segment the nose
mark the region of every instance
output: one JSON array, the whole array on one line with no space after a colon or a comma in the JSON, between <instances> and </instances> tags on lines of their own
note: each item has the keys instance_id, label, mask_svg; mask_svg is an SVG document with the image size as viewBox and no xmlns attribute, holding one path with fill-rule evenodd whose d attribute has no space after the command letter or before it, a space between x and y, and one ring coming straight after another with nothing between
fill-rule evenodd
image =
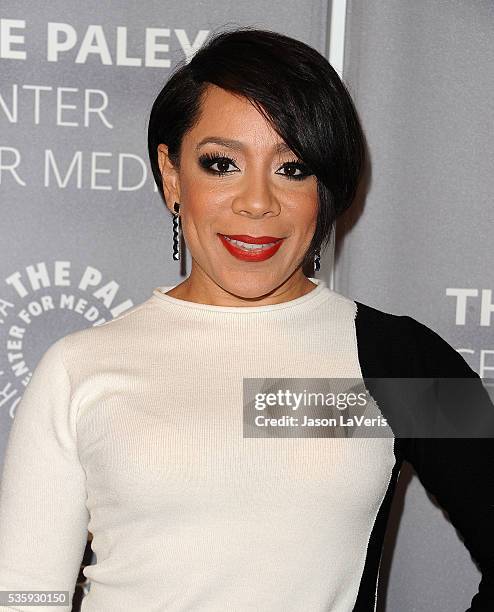
<instances>
[{"instance_id":1,"label":"nose","mask_svg":"<svg viewBox=\"0 0 494 612\"><path fill-rule=\"evenodd\" d=\"M257 174L251 177L244 185L242 191L237 194L232 203L232 208L235 213L254 218L261 218L264 216L275 216L279 215L281 208L278 200L272 191L268 180Z\"/></svg>"}]
</instances>

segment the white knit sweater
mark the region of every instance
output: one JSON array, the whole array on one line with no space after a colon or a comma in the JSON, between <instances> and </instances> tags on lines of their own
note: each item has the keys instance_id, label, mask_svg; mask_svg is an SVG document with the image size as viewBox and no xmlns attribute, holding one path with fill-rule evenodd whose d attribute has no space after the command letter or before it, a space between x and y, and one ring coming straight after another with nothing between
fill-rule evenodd
<instances>
[{"instance_id":1,"label":"white knit sweater","mask_svg":"<svg viewBox=\"0 0 494 612\"><path fill-rule=\"evenodd\" d=\"M69 334L53 343L43 355L18 407L8 442L0 491L0 590L68 590L72 596L89 529L97 562L83 570L91 585L82 605L83 612L324 612L351 612L363 570L369 536L393 468L392 438L244 438L242 431L242 382L244 377L360 377L354 321L356 306L352 300L329 289L323 281L312 279L319 286L303 296L284 303L253 307L224 307L187 302L164 294L157 287L147 300L106 323ZM0 610L29 610L34 608L0 606ZM35 610L70 610L70 605Z\"/></svg>"}]
</instances>

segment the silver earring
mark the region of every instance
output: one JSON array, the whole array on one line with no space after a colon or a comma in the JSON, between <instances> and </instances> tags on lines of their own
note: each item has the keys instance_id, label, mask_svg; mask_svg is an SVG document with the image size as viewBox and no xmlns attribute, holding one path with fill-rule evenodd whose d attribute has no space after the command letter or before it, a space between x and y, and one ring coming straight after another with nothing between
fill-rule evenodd
<instances>
[{"instance_id":1,"label":"silver earring","mask_svg":"<svg viewBox=\"0 0 494 612\"><path fill-rule=\"evenodd\" d=\"M314 269L315 271L319 271L320 269L320 250L318 249L316 249L314 253Z\"/></svg>"},{"instance_id":2,"label":"silver earring","mask_svg":"<svg viewBox=\"0 0 494 612\"><path fill-rule=\"evenodd\" d=\"M173 260L180 260L181 254L181 245L180 247L181 239L181 235L180 237L181 229L181 225L179 215L180 204L176 201L174 204L173 230Z\"/></svg>"}]
</instances>

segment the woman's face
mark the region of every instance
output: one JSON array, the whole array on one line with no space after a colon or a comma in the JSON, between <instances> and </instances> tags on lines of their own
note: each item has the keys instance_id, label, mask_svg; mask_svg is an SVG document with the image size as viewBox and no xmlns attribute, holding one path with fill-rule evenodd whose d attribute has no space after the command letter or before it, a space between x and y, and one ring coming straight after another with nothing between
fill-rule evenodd
<instances>
[{"instance_id":1,"label":"woman's face","mask_svg":"<svg viewBox=\"0 0 494 612\"><path fill-rule=\"evenodd\" d=\"M266 120L247 99L232 94L216 86L209 86L202 104L200 121L183 137L179 169L174 168L168 157L166 144L158 146L158 157L163 180L165 198L171 211L175 202L179 202L182 230L192 258L192 272L184 284L183 299L213 303L236 304L249 298L256 298L256 304L273 303L301 295L315 286L306 279L301 268L302 260L315 231L317 216L317 180L288 148ZM238 250L240 246L222 239L221 235L241 235L253 237L268 237L264 242L282 239L272 256L258 256L252 251Z\"/></svg>"}]
</instances>

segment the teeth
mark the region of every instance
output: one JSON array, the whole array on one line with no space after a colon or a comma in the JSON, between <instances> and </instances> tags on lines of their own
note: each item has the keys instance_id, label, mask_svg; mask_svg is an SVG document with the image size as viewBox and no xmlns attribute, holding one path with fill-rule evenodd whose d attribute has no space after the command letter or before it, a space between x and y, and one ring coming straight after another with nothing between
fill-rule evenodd
<instances>
[{"instance_id":1,"label":"teeth","mask_svg":"<svg viewBox=\"0 0 494 612\"><path fill-rule=\"evenodd\" d=\"M262 244L253 244L247 243L229 238L226 236L224 236L226 240L233 243L239 247L246 250L264 250L273 246L278 243L277 242Z\"/></svg>"}]
</instances>

